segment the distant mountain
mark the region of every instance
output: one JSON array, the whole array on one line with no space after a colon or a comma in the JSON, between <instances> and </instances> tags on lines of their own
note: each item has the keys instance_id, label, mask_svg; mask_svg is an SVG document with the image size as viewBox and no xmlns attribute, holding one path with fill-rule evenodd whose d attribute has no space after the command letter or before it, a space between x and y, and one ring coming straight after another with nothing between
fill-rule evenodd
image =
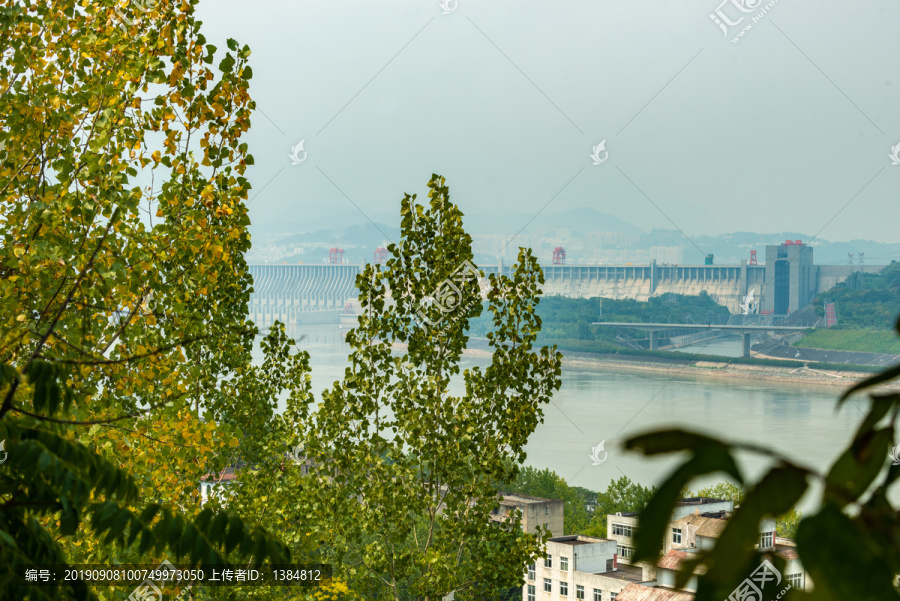
<instances>
[{"instance_id":1,"label":"distant mountain","mask_svg":"<svg viewBox=\"0 0 900 601\"><path fill-rule=\"evenodd\" d=\"M361 224L320 230L313 232L292 235L278 240L278 245L290 245L306 243L320 243L329 242L338 245L355 245L374 248L379 247L385 242L398 241L400 237L400 230L381 223L374 224L368 222Z\"/></svg>"},{"instance_id":2,"label":"distant mountain","mask_svg":"<svg viewBox=\"0 0 900 601\"><path fill-rule=\"evenodd\" d=\"M583 234L589 232L608 232L630 234L639 234L644 232L640 228L613 215L597 211L587 207L583 207L554 212L549 210L540 213L536 216L532 213L466 213L463 219L466 231L471 234L516 234L524 227L523 233L539 230L554 230L558 228L570 228L575 234ZM365 215L358 212L347 212L323 218L316 218L304 220L288 219L280 221L277 225L251 226L255 235L267 235L290 232L319 234L324 231L331 231L357 225L371 224ZM377 213L369 213L368 217L378 225L391 224L394 229L399 226L400 219L399 214Z\"/></svg>"},{"instance_id":3,"label":"distant mountain","mask_svg":"<svg viewBox=\"0 0 900 601\"><path fill-rule=\"evenodd\" d=\"M738 264L741 259L749 259L751 250L757 250L758 262L763 263L765 259L765 246L781 244L788 240L799 240L812 246L814 250L814 263L819 264L847 264L849 252L853 254L854 263L858 262L860 253L864 253L865 261L874 264L887 264L893 259L900 260L900 244L891 244L865 240L855 240L848 242L834 242L819 238L814 240L811 235L795 232L786 232L767 234L748 232L736 232L715 237L707 236L698 236L693 239L702 250L715 255L715 262L719 264Z\"/></svg>"},{"instance_id":4,"label":"distant mountain","mask_svg":"<svg viewBox=\"0 0 900 601\"><path fill-rule=\"evenodd\" d=\"M464 218L464 224L469 234L517 234L521 228L523 233L527 233L538 230L554 230L558 228L570 228L574 233L583 234L590 232L608 232L628 234L639 234L644 232L640 228L613 215L597 211L591 208L584 207L555 212L542 212L536 216L529 213L511 213L497 214L479 213L467 214Z\"/></svg>"},{"instance_id":5,"label":"distant mountain","mask_svg":"<svg viewBox=\"0 0 900 601\"><path fill-rule=\"evenodd\" d=\"M801 240L814 248L814 259L817 264L847 264L850 252L856 264L862 252L868 264L888 264L892 259L900 260L900 245L863 240L833 242L798 232L763 233L740 231L717 236L694 236L690 239L679 234L670 242L656 242L659 246L683 246L694 261L696 255L692 242L705 254L713 254L716 264L739 264L742 259L750 259L750 250L756 250L759 262L765 262L765 246L779 244L787 240ZM299 222L285 221L279 225L280 229L262 228L253 232L255 249L261 249L270 244L291 246L301 244L326 243L346 248L355 261L370 257L375 248L400 239L399 215L371 214L374 224L358 211L305 222L301 229ZM464 216L464 227L471 234L512 235L518 233L539 233L552 239L559 228L568 228L576 239L589 232L605 232L625 234L644 234L640 228L615 216L586 207L553 212L549 210L536 216L529 213L509 213L505 214L473 213ZM305 262L322 260L318 252L312 250L310 255L297 257ZM581 252L570 247L570 260L577 261ZM654 243L644 241L648 248Z\"/></svg>"}]
</instances>

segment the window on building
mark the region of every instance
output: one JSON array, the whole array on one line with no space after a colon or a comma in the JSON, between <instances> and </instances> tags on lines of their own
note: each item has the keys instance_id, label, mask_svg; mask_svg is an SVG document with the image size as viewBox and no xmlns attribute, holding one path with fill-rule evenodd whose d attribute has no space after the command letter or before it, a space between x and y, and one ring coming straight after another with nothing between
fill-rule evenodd
<instances>
[{"instance_id":1,"label":"window on building","mask_svg":"<svg viewBox=\"0 0 900 601\"><path fill-rule=\"evenodd\" d=\"M560 570L563 571L568 571L568 557L564 557L562 555L560 558Z\"/></svg>"},{"instance_id":2,"label":"window on building","mask_svg":"<svg viewBox=\"0 0 900 601\"><path fill-rule=\"evenodd\" d=\"M535 586L533 585L528 585L527 588L527 601L536 601L536 593Z\"/></svg>"},{"instance_id":3,"label":"window on building","mask_svg":"<svg viewBox=\"0 0 900 601\"><path fill-rule=\"evenodd\" d=\"M552 568L552 555L547 555L544 560L544 567L547 568Z\"/></svg>"},{"instance_id":4,"label":"window on building","mask_svg":"<svg viewBox=\"0 0 900 601\"><path fill-rule=\"evenodd\" d=\"M610 600L612 601L616 599L617 597L617 593L610 593Z\"/></svg>"},{"instance_id":5,"label":"window on building","mask_svg":"<svg viewBox=\"0 0 900 601\"><path fill-rule=\"evenodd\" d=\"M681 544L682 540L682 530L680 529L674 529L673 527L672 534L673 532L672 542L675 544Z\"/></svg>"},{"instance_id":6,"label":"window on building","mask_svg":"<svg viewBox=\"0 0 900 601\"><path fill-rule=\"evenodd\" d=\"M622 524L616 523L612 523L612 534L618 536L634 537L635 528L633 526Z\"/></svg>"},{"instance_id":7,"label":"window on building","mask_svg":"<svg viewBox=\"0 0 900 601\"><path fill-rule=\"evenodd\" d=\"M774 540L774 532L766 532L761 534L759 545L760 548L768 548L773 546Z\"/></svg>"},{"instance_id":8,"label":"window on building","mask_svg":"<svg viewBox=\"0 0 900 601\"><path fill-rule=\"evenodd\" d=\"M786 578L788 582L791 586L793 588L802 590L803 586L803 573L798 573L796 574L787 574Z\"/></svg>"},{"instance_id":9,"label":"window on building","mask_svg":"<svg viewBox=\"0 0 900 601\"><path fill-rule=\"evenodd\" d=\"M585 595L584 586L582 585L576 585L576 599L579 600L583 600L585 599Z\"/></svg>"},{"instance_id":10,"label":"window on building","mask_svg":"<svg viewBox=\"0 0 900 601\"><path fill-rule=\"evenodd\" d=\"M568 596L568 583L565 581L560 581L560 596Z\"/></svg>"},{"instance_id":11,"label":"window on building","mask_svg":"<svg viewBox=\"0 0 900 601\"><path fill-rule=\"evenodd\" d=\"M598 589L593 589L593 597L592 601L602 601L602 590Z\"/></svg>"},{"instance_id":12,"label":"window on building","mask_svg":"<svg viewBox=\"0 0 900 601\"><path fill-rule=\"evenodd\" d=\"M613 559L609 559L606 563L606 571L609 572L613 571L614 567L614 561Z\"/></svg>"},{"instance_id":13,"label":"window on building","mask_svg":"<svg viewBox=\"0 0 900 601\"><path fill-rule=\"evenodd\" d=\"M544 591L547 592L552 592L552 583L551 579L545 577L544 582Z\"/></svg>"},{"instance_id":14,"label":"window on building","mask_svg":"<svg viewBox=\"0 0 900 601\"><path fill-rule=\"evenodd\" d=\"M618 545L617 548L618 555L624 559L632 559L634 551L633 547L621 545Z\"/></svg>"},{"instance_id":15,"label":"window on building","mask_svg":"<svg viewBox=\"0 0 900 601\"><path fill-rule=\"evenodd\" d=\"M528 566L528 580L530 581L534 581L535 579L535 564L533 563Z\"/></svg>"},{"instance_id":16,"label":"window on building","mask_svg":"<svg viewBox=\"0 0 900 601\"><path fill-rule=\"evenodd\" d=\"M545 515L549 515L549 505L546 505L545 508Z\"/></svg>"}]
</instances>

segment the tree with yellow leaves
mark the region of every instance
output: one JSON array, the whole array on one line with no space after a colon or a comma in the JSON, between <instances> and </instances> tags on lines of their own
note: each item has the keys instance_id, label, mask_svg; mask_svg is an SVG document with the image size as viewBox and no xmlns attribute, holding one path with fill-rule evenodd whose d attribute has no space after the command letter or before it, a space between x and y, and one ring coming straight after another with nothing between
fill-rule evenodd
<instances>
[{"instance_id":1,"label":"tree with yellow leaves","mask_svg":"<svg viewBox=\"0 0 900 601\"><path fill-rule=\"evenodd\" d=\"M199 478L224 468L239 450L246 462L271 449L253 439L273 419L277 394L300 388L308 357L290 352L290 341L277 329L267 339L266 353L279 368L262 380L249 361L256 329L246 317L251 281L243 255L249 247L246 168L254 162L241 138L251 124L249 48L229 39L224 53L205 40L195 15L196 0L159 0L151 6L108 0L1 0L0 13L0 431L8 457L0 466L0 590L12 590L13 572L36 563L135 561L162 557L189 562L221 560L229 555L286 561L289 548L260 528L212 506L201 510L197 492ZM73 589L32 589L31 594L64 599Z\"/></svg>"}]
</instances>

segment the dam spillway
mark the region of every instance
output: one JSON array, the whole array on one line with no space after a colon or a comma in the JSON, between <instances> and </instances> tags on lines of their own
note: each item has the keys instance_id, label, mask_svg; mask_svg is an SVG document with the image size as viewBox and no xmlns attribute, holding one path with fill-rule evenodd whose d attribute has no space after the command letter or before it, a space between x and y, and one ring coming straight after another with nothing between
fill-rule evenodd
<instances>
[{"instance_id":1,"label":"dam spillway","mask_svg":"<svg viewBox=\"0 0 900 601\"><path fill-rule=\"evenodd\" d=\"M793 312L809 303L814 296L830 289L854 272L879 273L885 266L812 265L810 261L784 261L783 265L775 258L769 265L749 265L745 261L738 265L672 265L651 263L642 265L543 265L545 280L542 294L576 298L597 297L643 301L669 293L698 296L702 290L734 314L739 313L742 300L752 289L761 310L778 314L775 308ZM250 302L250 318L264 329L277 320L289 324L340 323L340 315L349 301L355 303L358 293L354 283L363 266L351 264L290 265L285 264L257 264L248 266L255 283ZM501 271L509 277L512 267L501 265L478 265L485 275Z\"/></svg>"}]
</instances>

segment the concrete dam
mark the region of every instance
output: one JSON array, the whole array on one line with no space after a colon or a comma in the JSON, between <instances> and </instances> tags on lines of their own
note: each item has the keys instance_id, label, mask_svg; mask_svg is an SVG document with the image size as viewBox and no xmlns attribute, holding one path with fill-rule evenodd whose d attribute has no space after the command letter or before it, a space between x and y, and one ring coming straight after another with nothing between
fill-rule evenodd
<instances>
[{"instance_id":1,"label":"concrete dam","mask_svg":"<svg viewBox=\"0 0 900 601\"><path fill-rule=\"evenodd\" d=\"M741 313L741 301L752 289L755 293L756 312L783 316L803 308L818 294L829 290L855 272L879 273L885 266L875 265L813 265L812 248L803 244L791 243L766 247L766 264L755 265L743 260L740 265L673 265L652 263L641 265L543 265L545 280L542 294L578 298L598 297L644 301L668 293L696 295L703 291L734 314ZM288 265L268 264L248 266L255 283L250 302L250 317L262 328L268 327L276 320L289 324L340 323L343 311L355 312L357 292L354 280L362 267L350 264ZM500 272L510 276L511 266L499 265L478 266L487 275Z\"/></svg>"}]
</instances>

